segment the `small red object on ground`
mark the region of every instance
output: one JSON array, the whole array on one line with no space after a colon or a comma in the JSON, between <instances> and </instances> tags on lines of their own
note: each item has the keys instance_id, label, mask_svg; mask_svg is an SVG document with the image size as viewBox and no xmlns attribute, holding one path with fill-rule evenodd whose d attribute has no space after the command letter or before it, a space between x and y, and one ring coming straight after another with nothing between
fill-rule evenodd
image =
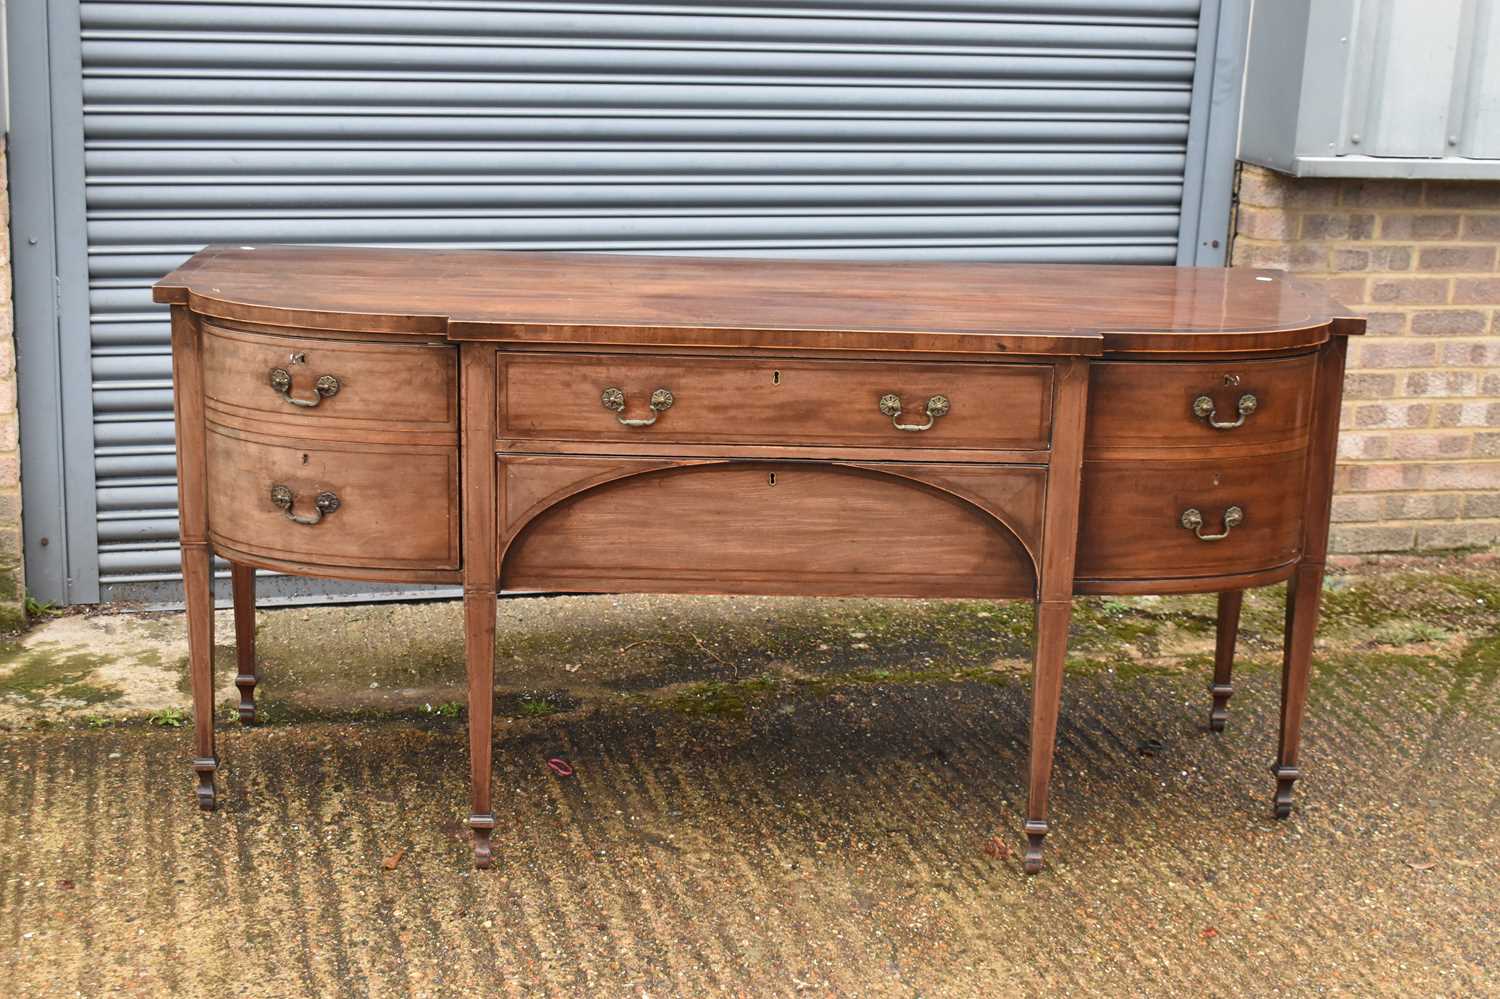
<instances>
[{"instance_id":1,"label":"small red object on ground","mask_svg":"<svg viewBox=\"0 0 1500 999\"><path fill-rule=\"evenodd\" d=\"M565 759L555 757L547 760L547 766L560 777L568 777L574 774L574 768Z\"/></svg>"}]
</instances>

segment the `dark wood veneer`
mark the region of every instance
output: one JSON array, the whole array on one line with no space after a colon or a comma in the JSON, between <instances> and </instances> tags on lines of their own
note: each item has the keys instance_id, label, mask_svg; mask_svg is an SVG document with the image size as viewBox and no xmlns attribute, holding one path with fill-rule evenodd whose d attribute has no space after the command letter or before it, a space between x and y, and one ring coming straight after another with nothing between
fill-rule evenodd
<instances>
[{"instance_id":1,"label":"dark wood veneer","mask_svg":"<svg viewBox=\"0 0 1500 999\"><path fill-rule=\"evenodd\" d=\"M1178 268L825 262L270 246L208 248L156 285L155 300L170 303L182 538L199 805L216 805L211 555L231 559L241 721L255 721L254 568L358 579L462 582L469 709L470 817L477 865L492 864L491 758L496 597L502 587L605 591L1026 598L1036 603L1025 871L1039 871L1073 593L1216 592L1221 596L1209 728L1224 729L1242 589L1290 579L1274 814L1290 811L1326 543L1346 336L1364 329L1312 287L1277 273ZM625 397L613 410L602 405L612 387ZM338 496L320 516L319 493Z\"/></svg>"}]
</instances>

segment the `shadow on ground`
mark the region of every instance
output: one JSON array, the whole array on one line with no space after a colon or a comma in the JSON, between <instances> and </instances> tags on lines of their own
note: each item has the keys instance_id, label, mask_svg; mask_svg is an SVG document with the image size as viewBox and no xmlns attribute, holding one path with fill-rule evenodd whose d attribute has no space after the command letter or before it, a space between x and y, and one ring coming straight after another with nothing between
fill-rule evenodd
<instances>
[{"instance_id":1,"label":"shadow on ground","mask_svg":"<svg viewBox=\"0 0 1500 999\"><path fill-rule=\"evenodd\" d=\"M468 868L459 610L450 603L280 610L260 614L266 726L235 726L228 617L220 621L222 809L204 816L193 806L177 615L68 616L32 632L0 657L0 822L0 947L10 995L836 995L1485 994L1500 990L1495 943L1500 894L1500 572L1445 565L1331 580L1306 737L1298 812L1286 823L1269 818L1280 637L1279 589L1250 596L1228 732L1206 733L1212 599L1080 600L1061 727L1047 872L1025 879L1015 857L1024 798L1029 610L1021 604L632 597L561 598L504 602L499 641L495 872ZM545 763L557 756L577 770L561 779Z\"/></svg>"}]
</instances>

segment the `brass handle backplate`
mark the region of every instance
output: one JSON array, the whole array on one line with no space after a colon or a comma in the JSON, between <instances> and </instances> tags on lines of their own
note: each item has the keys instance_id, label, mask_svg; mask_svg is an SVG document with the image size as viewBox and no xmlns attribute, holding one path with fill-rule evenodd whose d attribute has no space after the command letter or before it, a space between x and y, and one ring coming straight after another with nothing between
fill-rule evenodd
<instances>
[{"instance_id":1,"label":"brass handle backplate","mask_svg":"<svg viewBox=\"0 0 1500 999\"><path fill-rule=\"evenodd\" d=\"M1224 528L1221 533L1205 535L1202 531L1204 520L1202 513L1197 508L1189 508L1181 514L1180 523L1183 528L1193 531L1196 537L1201 541L1209 542L1222 540L1228 537L1233 528L1243 523L1244 513L1240 506L1230 506L1224 510L1222 519Z\"/></svg>"},{"instance_id":2,"label":"brass handle backplate","mask_svg":"<svg viewBox=\"0 0 1500 999\"><path fill-rule=\"evenodd\" d=\"M1247 417L1258 408L1258 400L1254 394L1244 393L1237 401L1238 418L1231 422L1220 421L1216 419L1216 408L1213 399L1207 395L1201 395L1194 399L1191 410L1195 416L1205 421L1210 427L1220 430L1234 429L1243 425Z\"/></svg>"},{"instance_id":3,"label":"brass handle backplate","mask_svg":"<svg viewBox=\"0 0 1500 999\"><path fill-rule=\"evenodd\" d=\"M628 427L644 427L653 425L659 415L672 407L675 401L672 391L664 388L657 388L651 395L649 405L653 412L651 416L644 418L627 418L622 415L616 415L619 424ZM601 396L601 402L604 408L617 414L622 414L626 406L626 397L624 392L616 387L609 387L604 390Z\"/></svg>"},{"instance_id":4,"label":"brass handle backplate","mask_svg":"<svg viewBox=\"0 0 1500 999\"><path fill-rule=\"evenodd\" d=\"M314 514L299 514L292 512L296 494L285 484L275 484L271 487L270 496L271 502L283 512L284 516L295 523L309 526L317 524L327 515L336 511L340 506L339 497L333 491L324 491L317 494L314 501Z\"/></svg>"},{"instance_id":5,"label":"brass handle backplate","mask_svg":"<svg viewBox=\"0 0 1500 999\"><path fill-rule=\"evenodd\" d=\"M878 402L879 412L890 417L895 428L902 431L915 432L925 431L931 428L937 418L948 414L951 409L951 403L945 395L934 395L928 399L925 408L926 422L921 424L908 424L900 422L902 411L902 403L899 395L893 393L881 396Z\"/></svg>"},{"instance_id":6,"label":"brass handle backplate","mask_svg":"<svg viewBox=\"0 0 1500 999\"><path fill-rule=\"evenodd\" d=\"M297 407L310 408L318 406L324 399L337 394L340 388L339 380L335 376L327 374L318 377L314 383L315 396L310 399L301 399L291 395L292 377L286 369L277 367L269 371L269 384L287 402Z\"/></svg>"}]
</instances>

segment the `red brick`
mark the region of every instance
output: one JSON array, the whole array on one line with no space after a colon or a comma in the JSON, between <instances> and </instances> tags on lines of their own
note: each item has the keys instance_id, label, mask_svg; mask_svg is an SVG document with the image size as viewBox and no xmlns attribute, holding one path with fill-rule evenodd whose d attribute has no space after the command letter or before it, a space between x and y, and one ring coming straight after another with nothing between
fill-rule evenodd
<instances>
[{"instance_id":1,"label":"red brick","mask_svg":"<svg viewBox=\"0 0 1500 999\"><path fill-rule=\"evenodd\" d=\"M1500 432L1482 432L1474 435L1473 452L1475 456L1495 458L1500 458Z\"/></svg>"},{"instance_id":2,"label":"red brick","mask_svg":"<svg viewBox=\"0 0 1500 999\"><path fill-rule=\"evenodd\" d=\"M1417 269L1431 271L1446 271L1485 272L1493 270L1496 257L1496 248L1492 246L1442 246L1438 247L1425 247L1420 250Z\"/></svg>"},{"instance_id":3,"label":"red brick","mask_svg":"<svg viewBox=\"0 0 1500 999\"><path fill-rule=\"evenodd\" d=\"M1353 419L1343 425L1363 429L1383 428L1390 429L1425 427L1430 423L1432 410L1427 403L1404 403L1390 401L1386 402L1358 405L1354 410Z\"/></svg>"},{"instance_id":4,"label":"red brick","mask_svg":"<svg viewBox=\"0 0 1500 999\"><path fill-rule=\"evenodd\" d=\"M1433 182L1428 185L1427 200L1429 205L1441 207L1468 208L1500 208L1500 184L1493 182L1476 182Z\"/></svg>"},{"instance_id":5,"label":"red brick","mask_svg":"<svg viewBox=\"0 0 1500 999\"><path fill-rule=\"evenodd\" d=\"M1284 207L1287 203L1289 193L1295 182L1287 176L1260 166L1243 164L1240 171L1237 193L1240 204L1276 208Z\"/></svg>"},{"instance_id":6,"label":"red brick","mask_svg":"<svg viewBox=\"0 0 1500 999\"><path fill-rule=\"evenodd\" d=\"M1373 214L1309 213L1302 216L1301 227L1301 238L1305 240L1363 240L1371 238L1375 230L1376 218Z\"/></svg>"},{"instance_id":7,"label":"red brick","mask_svg":"<svg viewBox=\"0 0 1500 999\"><path fill-rule=\"evenodd\" d=\"M1413 254L1413 248L1406 246L1386 246L1370 248L1370 262L1372 270L1401 272L1411 270Z\"/></svg>"},{"instance_id":8,"label":"red brick","mask_svg":"<svg viewBox=\"0 0 1500 999\"><path fill-rule=\"evenodd\" d=\"M1369 271L1371 264L1371 255L1369 250L1363 249L1336 249L1332 251L1331 262L1331 269L1338 272L1361 271Z\"/></svg>"},{"instance_id":9,"label":"red brick","mask_svg":"<svg viewBox=\"0 0 1500 999\"><path fill-rule=\"evenodd\" d=\"M1412 550L1416 531L1412 526L1393 525L1339 525L1332 528L1330 535L1330 546L1339 553L1403 552Z\"/></svg>"},{"instance_id":10,"label":"red brick","mask_svg":"<svg viewBox=\"0 0 1500 999\"><path fill-rule=\"evenodd\" d=\"M1383 432L1370 434L1342 432L1339 437L1336 454L1338 460L1343 461L1380 459L1390 457L1391 435Z\"/></svg>"},{"instance_id":11,"label":"red brick","mask_svg":"<svg viewBox=\"0 0 1500 999\"><path fill-rule=\"evenodd\" d=\"M1461 277L1455 279L1452 300L1455 304L1491 304L1500 305L1500 277Z\"/></svg>"},{"instance_id":12,"label":"red brick","mask_svg":"<svg viewBox=\"0 0 1500 999\"><path fill-rule=\"evenodd\" d=\"M1467 215L1464 221L1464 238L1472 240L1491 241L1500 241L1500 214Z\"/></svg>"},{"instance_id":13,"label":"red brick","mask_svg":"<svg viewBox=\"0 0 1500 999\"><path fill-rule=\"evenodd\" d=\"M1382 520L1418 520L1449 519L1458 516L1463 495L1454 493L1397 493L1381 497Z\"/></svg>"},{"instance_id":14,"label":"red brick","mask_svg":"<svg viewBox=\"0 0 1500 999\"><path fill-rule=\"evenodd\" d=\"M1297 224L1297 216L1280 209L1247 207L1241 206L1236 221L1238 233L1250 238L1270 240L1286 240L1294 235Z\"/></svg>"},{"instance_id":15,"label":"red brick","mask_svg":"<svg viewBox=\"0 0 1500 999\"><path fill-rule=\"evenodd\" d=\"M1375 494L1350 494L1348 495L1337 495L1333 498L1332 511L1332 519L1335 523L1364 522L1376 521L1383 517L1383 497Z\"/></svg>"},{"instance_id":16,"label":"red brick","mask_svg":"<svg viewBox=\"0 0 1500 999\"><path fill-rule=\"evenodd\" d=\"M1406 332L1409 315L1404 312L1368 312L1361 310L1360 315L1367 320L1367 335L1378 336L1386 336L1399 335Z\"/></svg>"},{"instance_id":17,"label":"red brick","mask_svg":"<svg viewBox=\"0 0 1500 999\"><path fill-rule=\"evenodd\" d=\"M1381 239L1444 240L1457 238L1460 231L1460 214L1408 214L1402 213L1383 216L1380 228Z\"/></svg>"},{"instance_id":18,"label":"red brick","mask_svg":"<svg viewBox=\"0 0 1500 999\"><path fill-rule=\"evenodd\" d=\"M1488 326L1489 316L1484 312L1468 309L1421 310L1412 314L1411 329L1414 334L1423 335L1446 335L1457 336L1482 334Z\"/></svg>"},{"instance_id":19,"label":"red brick","mask_svg":"<svg viewBox=\"0 0 1500 999\"><path fill-rule=\"evenodd\" d=\"M1328 277L1314 277L1304 279L1320 284L1331 298L1341 305L1351 307L1358 307L1366 301L1366 281L1365 277L1345 276L1330 276Z\"/></svg>"},{"instance_id":20,"label":"red brick","mask_svg":"<svg viewBox=\"0 0 1500 999\"><path fill-rule=\"evenodd\" d=\"M1500 402L1473 401L1469 402L1439 404L1434 411L1435 425L1441 427L1500 427Z\"/></svg>"},{"instance_id":21,"label":"red brick","mask_svg":"<svg viewBox=\"0 0 1500 999\"><path fill-rule=\"evenodd\" d=\"M1478 390L1478 380L1474 372L1433 370L1414 372L1406 376L1404 384L1404 395L1408 397L1444 398L1475 396Z\"/></svg>"},{"instance_id":22,"label":"red brick","mask_svg":"<svg viewBox=\"0 0 1500 999\"><path fill-rule=\"evenodd\" d=\"M1437 346L1430 342L1410 342L1381 338L1372 340L1357 341L1353 348L1355 355L1355 367L1363 369L1376 368L1407 368L1432 367L1437 359Z\"/></svg>"},{"instance_id":23,"label":"red brick","mask_svg":"<svg viewBox=\"0 0 1500 999\"><path fill-rule=\"evenodd\" d=\"M1468 548L1481 548L1490 546L1500 539L1500 522L1466 521L1461 523L1421 525L1417 526L1415 546L1418 551L1438 551Z\"/></svg>"},{"instance_id":24,"label":"red brick","mask_svg":"<svg viewBox=\"0 0 1500 999\"><path fill-rule=\"evenodd\" d=\"M1345 399L1363 399L1386 398L1395 395L1396 377L1390 374L1350 371L1345 378L1343 395Z\"/></svg>"},{"instance_id":25,"label":"red brick","mask_svg":"<svg viewBox=\"0 0 1500 999\"><path fill-rule=\"evenodd\" d=\"M1421 181L1397 180L1367 180L1355 182L1343 182L1342 205L1365 208L1412 207L1419 205L1422 200L1422 185Z\"/></svg>"},{"instance_id":26,"label":"red brick","mask_svg":"<svg viewBox=\"0 0 1500 999\"><path fill-rule=\"evenodd\" d=\"M1383 492L1419 489L1423 487L1426 466L1419 463L1370 463L1366 464L1341 464L1336 471L1336 479L1341 490L1349 492Z\"/></svg>"},{"instance_id":27,"label":"red brick","mask_svg":"<svg viewBox=\"0 0 1500 999\"><path fill-rule=\"evenodd\" d=\"M1486 341L1449 343L1443 345L1441 363L1446 366L1469 367L1493 367L1500 366L1500 343L1493 340ZM1490 389L1487 379L1486 387L1482 392L1486 395L1500 395L1500 384Z\"/></svg>"},{"instance_id":28,"label":"red brick","mask_svg":"<svg viewBox=\"0 0 1500 999\"><path fill-rule=\"evenodd\" d=\"M1465 457L1473 448L1473 433L1436 434L1432 433L1412 434L1403 433L1388 435L1387 441L1389 457L1401 459L1420 459L1424 460Z\"/></svg>"},{"instance_id":29,"label":"red brick","mask_svg":"<svg viewBox=\"0 0 1500 999\"><path fill-rule=\"evenodd\" d=\"M1470 494L1464 497L1463 517L1468 518L1500 518L1500 492Z\"/></svg>"},{"instance_id":30,"label":"red brick","mask_svg":"<svg viewBox=\"0 0 1500 999\"><path fill-rule=\"evenodd\" d=\"M1449 278L1382 277L1371 279L1368 291L1368 300L1373 303L1408 305L1444 304L1448 301L1451 283Z\"/></svg>"}]
</instances>

